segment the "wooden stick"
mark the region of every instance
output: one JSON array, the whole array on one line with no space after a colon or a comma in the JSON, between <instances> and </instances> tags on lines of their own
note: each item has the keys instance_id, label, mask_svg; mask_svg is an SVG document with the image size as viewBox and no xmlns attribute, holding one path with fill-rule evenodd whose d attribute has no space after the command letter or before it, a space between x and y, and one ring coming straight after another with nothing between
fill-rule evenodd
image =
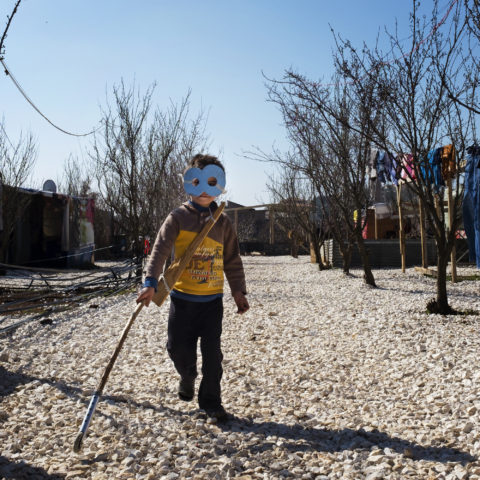
<instances>
[{"instance_id":1,"label":"wooden stick","mask_svg":"<svg viewBox=\"0 0 480 480\"><path fill-rule=\"evenodd\" d=\"M397 186L397 198L399 217L399 228L400 246L402 273L405 273L406 269L405 252L405 241L403 227L403 220L401 202L401 193L402 185L400 182Z\"/></svg>"},{"instance_id":2,"label":"wooden stick","mask_svg":"<svg viewBox=\"0 0 480 480\"><path fill-rule=\"evenodd\" d=\"M420 223L421 243L422 265L424 269L428 268L428 261L426 243L425 221L425 217L423 203L419 197L419 205Z\"/></svg>"},{"instance_id":3,"label":"wooden stick","mask_svg":"<svg viewBox=\"0 0 480 480\"><path fill-rule=\"evenodd\" d=\"M158 284L157 291L152 299L154 303L160 306L167 297L174 285L178 280L183 272L190 262L194 254L208 234L215 223L222 213L225 207L225 203L223 202L217 209L198 235L193 240L186 250L183 256L173 262L169 267L163 276L165 282L160 280ZM169 288L167 290L167 284Z\"/></svg>"}]
</instances>

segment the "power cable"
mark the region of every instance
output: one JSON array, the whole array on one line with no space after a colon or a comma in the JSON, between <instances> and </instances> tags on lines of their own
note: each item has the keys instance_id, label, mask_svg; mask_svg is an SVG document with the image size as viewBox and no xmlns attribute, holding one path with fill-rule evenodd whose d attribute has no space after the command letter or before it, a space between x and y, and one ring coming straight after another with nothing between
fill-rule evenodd
<instances>
[{"instance_id":1,"label":"power cable","mask_svg":"<svg viewBox=\"0 0 480 480\"><path fill-rule=\"evenodd\" d=\"M5 74L10 77L10 78L16 87L22 95L33 108L50 124L55 128L63 133L71 136L80 137L84 137L92 134L96 132L100 127L89 132L88 133L80 134L73 133L65 130L55 124L40 111L39 109L28 96L13 75L5 63L3 58L0 57L0 62L3 66L5 70Z\"/></svg>"}]
</instances>

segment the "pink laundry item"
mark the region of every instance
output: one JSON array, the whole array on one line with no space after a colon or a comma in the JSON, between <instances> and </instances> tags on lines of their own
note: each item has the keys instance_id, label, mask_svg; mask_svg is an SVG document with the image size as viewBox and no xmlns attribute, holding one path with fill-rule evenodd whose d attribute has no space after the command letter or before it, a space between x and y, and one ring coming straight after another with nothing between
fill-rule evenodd
<instances>
[{"instance_id":1,"label":"pink laundry item","mask_svg":"<svg viewBox=\"0 0 480 480\"><path fill-rule=\"evenodd\" d=\"M401 174L402 179L407 182L416 179L414 163L413 154L404 154L401 158L402 169Z\"/></svg>"}]
</instances>

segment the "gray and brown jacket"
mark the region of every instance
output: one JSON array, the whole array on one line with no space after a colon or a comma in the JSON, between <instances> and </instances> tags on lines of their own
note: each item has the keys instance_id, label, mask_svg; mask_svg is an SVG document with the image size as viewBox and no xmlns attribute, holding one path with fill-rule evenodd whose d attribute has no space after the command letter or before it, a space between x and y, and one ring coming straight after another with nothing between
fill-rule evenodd
<instances>
[{"instance_id":1,"label":"gray and brown jacket","mask_svg":"<svg viewBox=\"0 0 480 480\"><path fill-rule=\"evenodd\" d=\"M236 234L230 220L223 212L197 251L173 289L179 292L192 295L213 295L223 293L224 277L224 272L232 293L241 292L246 293L245 277ZM146 278L158 280L163 271L165 262L173 250L175 259L181 257L192 240L203 227L217 207L215 203L210 204L210 210L200 211L189 202L186 202L170 213L158 232L146 270ZM145 286L152 283L145 282Z\"/></svg>"}]
</instances>

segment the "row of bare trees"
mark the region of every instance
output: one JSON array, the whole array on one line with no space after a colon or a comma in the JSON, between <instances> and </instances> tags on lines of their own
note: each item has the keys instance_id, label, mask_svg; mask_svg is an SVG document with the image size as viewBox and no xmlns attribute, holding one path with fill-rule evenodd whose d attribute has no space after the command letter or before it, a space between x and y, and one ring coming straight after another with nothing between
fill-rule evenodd
<instances>
[{"instance_id":1,"label":"row of bare trees","mask_svg":"<svg viewBox=\"0 0 480 480\"><path fill-rule=\"evenodd\" d=\"M297 201L314 201L320 212L315 215L325 221L330 234L338 240L344 259L344 268L347 272L352 246L356 243L363 262L365 281L374 287L375 282L362 236L361 212L365 212L373 201L368 182L368 169L372 149L379 149L394 157L411 154L412 164L401 164L405 185L418 199L425 211L427 223L435 238L437 250L437 293L435 307L439 313L450 313L446 286L447 266L461 221L461 204L463 196L462 168L468 146L476 141L476 115L479 109L478 85L480 71L478 61L479 45L478 4L475 0L451 2L446 12L440 12L436 1L430 16L419 15L420 1L413 0L408 40L396 30L392 33L387 32L385 41L372 47L354 48L350 42L335 34L336 49L333 58L336 75L327 82L314 82L294 70L287 70L282 79L267 81L268 99L278 105L291 142L291 151L287 153L259 154L260 159L273 162L279 166L281 183L273 181L270 188L274 196L294 197ZM434 165L428 161L428 153L438 147L452 144L456 153L444 165L444 175L452 185L451 219L446 218L444 204L446 188L432 182ZM305 228L299 218L298 227Z\"/></svg>"}]
</instances>

